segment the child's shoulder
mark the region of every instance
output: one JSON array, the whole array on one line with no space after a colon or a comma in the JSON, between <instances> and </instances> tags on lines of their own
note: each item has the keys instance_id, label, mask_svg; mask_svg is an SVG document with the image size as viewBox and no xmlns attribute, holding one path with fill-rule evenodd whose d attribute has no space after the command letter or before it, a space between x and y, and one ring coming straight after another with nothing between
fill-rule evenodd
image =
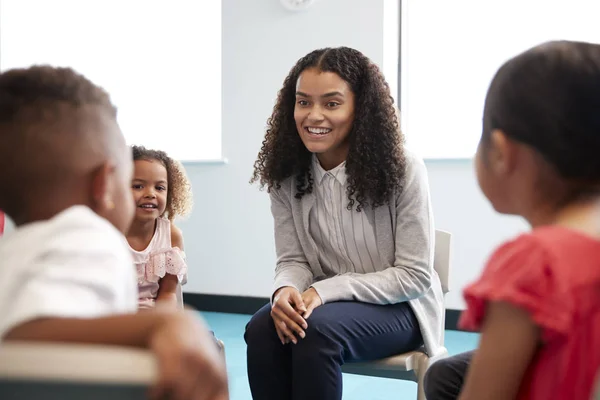
<instances>
[{"instance_id":1,"label":"child's shoulder","mask_svg":"<svg viewBox=\"0 0 600 400\"><path fill-rule=\"evenodd\" d=\"M503 281L509 280L511 275L518 276L526 274L528 281L535 282L536 276L540 279L551 279L575 285L582 280L584 274L589 281L600 281L600 270L594 266L600 264L600 241L577 231L568 228L557 226L546 226L522 234L500 246L492 255L489 260L485 272L490 276L495 276ZM572 267L577 264L577 268Z\"/></svg>"},{"instance_id":2,"label":"child's shoulder","mask_svg":"<svg viewBox=\"0 0 600 400\"><path fill-rule=\"evenodd\" d=\"M183 249L183 234L180 228L175 225L172 221L169 221L169 225L171 233L171 246L174 247L179 247L177 248Z\"/></svg>"},{"instance_id":3,"label":"child's shoulder","mask_svg":"<svg viewBox=\"0 0 600 400\"><path fill-rule=\"evenodd\" d=\"M53 221L49 221L47 228L48 235L52 235L52 240L48 240L49 245L62 248L72 248L77 247L83 250L98 250L105 249L112 252L123 247L126 242L124 236L109 222L105 219L99 216L89 208L82 206L75 206L56 216Z\"/></svg>"},{"instance_id":4,"label":"child's shoulder","mask_svg":"<svg viewBox=\"0 0 600 400\"><path fill-rule=\"evenodd\" d=\"M74 206L67 209L47 220L29 223L19 227L2 239L2 248L7 247L9 242L13 243L22 242L26 243L29 248L36 248L57 246L61 247L66 246L73 246L79 244L82 240L97 239L100 241L105 241L119 238L120 234L109 222L99 216L90 209L84 206Z\"/></svg>"},{"instance_id":5,"label":"child's shoulder","mask_svg":"<svg viewBox=\"0 0 600 400\"><path fill-rule=\"evenodd\" d=\"M577 247L577 248L586 247L600 251L600 240L587 235L576 230L556 225L545 226L534 229L529 232L520 234L514 238L507 241L498 248L497 252L525 252L533 250L546 251L551 253L561 249Z\"/></svg>"},{"instance_id":6,"label":"child's shoulder","mask_svg":"<svg viewBox=\"0 0 600 400\"><path fill-rule=\"evenodd\" d=\"M47 220L30 223L17 228L0 240L0 260L7 261L1 266L10 265L11 270L17 269L24 270L35 269L38 264L45 264L59 260L61 264L78 263L90 263L103 258L109 258L117 261L130 259L125 239L109 222L100 217L87 207L81 206L74 206Z\"/></svg>"}]
</instances>

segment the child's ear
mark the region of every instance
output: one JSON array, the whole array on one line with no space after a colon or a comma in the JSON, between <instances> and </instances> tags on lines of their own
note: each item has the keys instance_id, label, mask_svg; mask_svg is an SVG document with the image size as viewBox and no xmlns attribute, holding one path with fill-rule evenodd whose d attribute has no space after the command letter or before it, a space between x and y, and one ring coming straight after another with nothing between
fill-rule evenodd
<instances>
[{"instance_id":1,"label":"child's ear","mask_svg":"<svg viewBox=\"0 0 600 400\"><path fill-rule=\"evenodd\" d=\"M501 130L494 130L491 134L491 144L490 148L492 149L489 156L491 166L498 175L503 176L507 175L513 170L515 162L516 150L515 143Z\"/></svg>"},{"instance_id":2,"label":"child's ear","mask_svg":"<svg viewBox=\"0 0 600 400\"><path fill-rule=\"evenodd\" d=\"M94 210L101 215L115 208L114 193L114 183L113 183L115 167L109 163L105 163L93 173L92 186L92 198L94 206Z\"/></svg>"}]
</instances>

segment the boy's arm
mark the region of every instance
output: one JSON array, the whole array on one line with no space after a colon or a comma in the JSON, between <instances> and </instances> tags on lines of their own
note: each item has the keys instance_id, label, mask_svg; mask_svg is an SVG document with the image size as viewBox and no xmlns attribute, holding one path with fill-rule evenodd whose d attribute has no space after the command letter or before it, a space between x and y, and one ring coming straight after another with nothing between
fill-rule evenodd
<instances>
[{"instance_id":1,"label":"boy's arm","mask_svg":"<svg viewBox=\"0 0 600 400\"><path fill-rule=\"evenodd\" d=\"M3 339L5 341L17 340L55 342L68 342L86 344L103 344L142 347L148 347L150 338L157 328L171 320L175 320L181 316L158 311L135 314L128 314L90 319L76 318L41 318L23 323L13 328L7 332Z\"/></svg>"}]
</instances>

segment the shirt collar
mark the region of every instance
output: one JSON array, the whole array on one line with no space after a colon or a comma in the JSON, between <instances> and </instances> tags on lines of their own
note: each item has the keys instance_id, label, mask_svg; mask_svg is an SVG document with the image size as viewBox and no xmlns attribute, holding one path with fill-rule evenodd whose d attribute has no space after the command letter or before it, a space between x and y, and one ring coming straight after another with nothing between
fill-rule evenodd
<instances>
[{"instance_id":1,"label":"shirt collar","mask_svg":"<svg viewBox=\"0 0 600 400\"><path fill-rule=\"evenodd\" d=\"M328 171L324 170L319 161L316 155L313 155L313 159L312 163L313 167L313 173L315 177L315 180L318 185L321 185L325 177L329 175L336 179L341 185L345 185L347 178L345 167L346 162L345 161L334 168Z\"/></svg>"}]
</instances>

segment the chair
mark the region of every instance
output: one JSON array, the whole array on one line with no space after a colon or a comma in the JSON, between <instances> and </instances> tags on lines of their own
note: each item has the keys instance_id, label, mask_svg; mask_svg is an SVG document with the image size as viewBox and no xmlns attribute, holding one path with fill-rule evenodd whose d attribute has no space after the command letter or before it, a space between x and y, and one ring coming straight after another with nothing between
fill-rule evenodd
<instances>
[{"instance_id":1,"label":"chair","mask_svg":"<svg viewBox=\"0 0 600 400\"><path fill-rule=\"evenodd\" d=\"M0 400L35 400L39 399L50 400L103 400L109 398L113 400L146 400L149 386L156 380L157 368L155 359L149 351L127 347L96 345L20 342L0 343ZM224 357L224 342L218 341L219 346Z\"/></svg>"},{"instance_id":2,"label":"chair","mask_svg":"<svg viewBox=\"0 0 600 400\"><path fill-rule=\"evenodd\" d=\"M410 380L418 383L418 387L417 400L425 400L423 382L425 374L429 366L439 359L447 357L448 353L444 347L441 352L434 357L430 357L422 351L414 351L371 362L357 363L350 363L343 365L342 371L346 373L377 377L382 377L403 380ZM435 245L434 268L439 276L444 294L448 293L449 289L450 258L451 256L451 234L447 232L436 230ZM442 329L446 320L443 316L442 323Z\"/></svg>"},{"instance_id":3,"label":"chair","mask_svg":"<svg viewBox=\"0 0 600 400\"><path fill-rule=\"evenodd\" d=\"M149 351L126 347L113 346L23 342L0 343L0 400L77 400L81 399L92 400L138 400L147 399L148 388L155 380L157 369L155 359ZM224 343L220 340L216 340L223 357L225 357ZM180 286L177 294L179 303L183 306L182 292Z\"/></svg>"},{"instance_id":4,"label":"chair","mask_svg":"<svg viewBox=\"0 0 600 400\"><path fill-rule=\"evenodd\" d=\"M137 349L113 346L100 346L48 343L12 342L0 344L0 398L4 400L32 400L36 399L53 400L73 400L77 399L96 400L109 398L113 400L136 400L146 399L148 387L154 380L157 370L154 357L147 351Z\"/></svg>"}]
</instances>

